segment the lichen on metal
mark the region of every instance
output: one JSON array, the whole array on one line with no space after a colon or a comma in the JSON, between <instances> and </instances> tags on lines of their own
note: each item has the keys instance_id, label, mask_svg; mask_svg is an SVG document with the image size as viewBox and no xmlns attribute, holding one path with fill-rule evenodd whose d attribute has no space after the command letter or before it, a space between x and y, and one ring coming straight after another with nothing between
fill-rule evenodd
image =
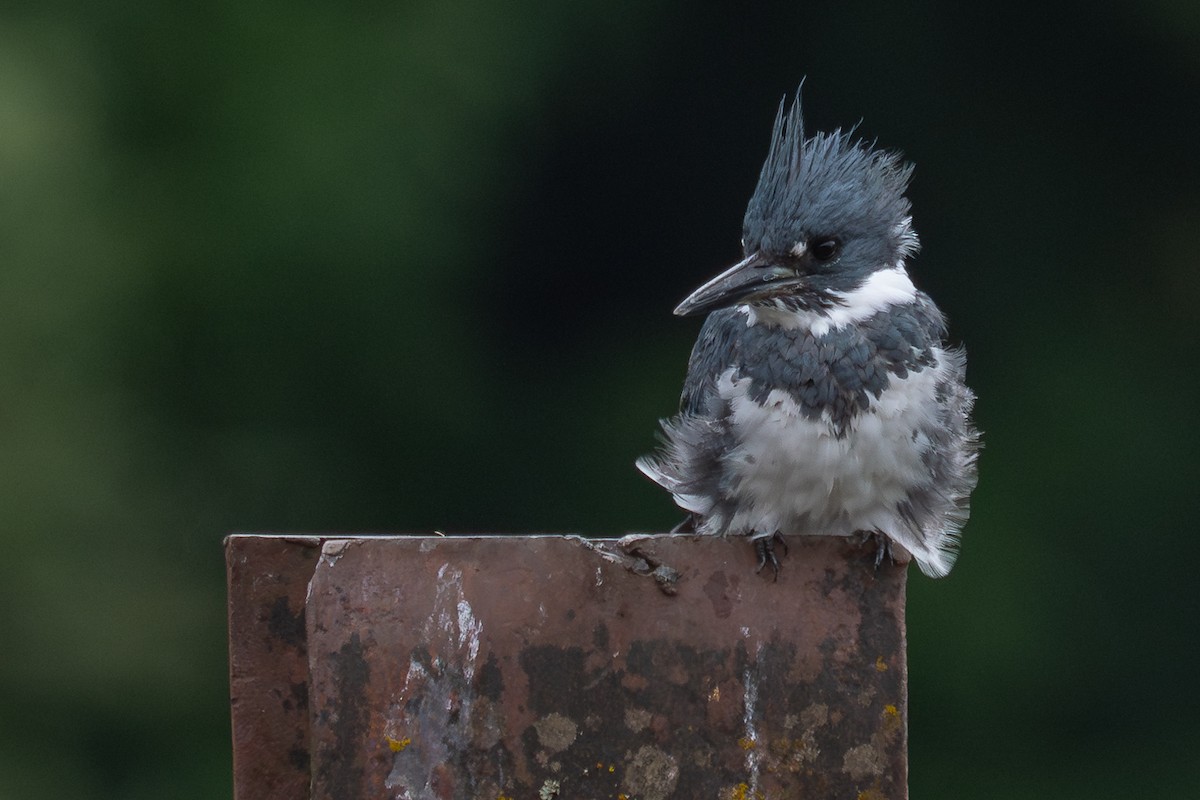
<instances>
[{"instance_id":1,"label":"lichen on metal","mask_svg":"<svg viewBox=\"0 0 1200 800\"><path fill-rule=\"evenodd\" d=\"M904 570L888 564L876 571L868 553L844 538L795 541L778 583L754 574L751 554L735 542L675 534L596 542L570 537L398 537L342 539L315 566L306 608L313 798L392 797L413 800L470 797L654 798L906 797L906 679L903 624Z\"/></svg>"}]
</instances>

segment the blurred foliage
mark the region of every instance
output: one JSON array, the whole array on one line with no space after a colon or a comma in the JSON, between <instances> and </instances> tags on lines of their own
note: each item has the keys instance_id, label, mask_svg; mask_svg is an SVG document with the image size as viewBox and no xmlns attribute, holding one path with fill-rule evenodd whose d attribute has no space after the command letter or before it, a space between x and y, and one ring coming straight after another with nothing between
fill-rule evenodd
<instances>
[{"instance_id":1,"label":"blurred foliage","mask_svg":"<svg viewBox=\"0 0 1200 800\"><path fill-rule=\"evenodd\" d=\"M0 586L0 798L217 798L230 794L221 537L230 530L581 531L598 535L670 527L677 513L630 465L652 445L655 418L672 413L695 325L670 318L673 302L737 255L741 219L779 98L807 75L805 106L813 129L852 124L918 163L912 196L925 247L914 268L968 346L987 448L963 557L952 578L934 583L914 575L910 590L912 796L924 798L1123 798L1140 789L1178 797L1192 792L1197 699L1189 679L1197 652L1192 532L1197 510L1195 441L1197 258L1200 223L1200 11L1187 2L982 4L855 2L793 4L438 2L85 3L8 3L0 12L0 463L6 571Z\"/></svg>"}]
</instances>

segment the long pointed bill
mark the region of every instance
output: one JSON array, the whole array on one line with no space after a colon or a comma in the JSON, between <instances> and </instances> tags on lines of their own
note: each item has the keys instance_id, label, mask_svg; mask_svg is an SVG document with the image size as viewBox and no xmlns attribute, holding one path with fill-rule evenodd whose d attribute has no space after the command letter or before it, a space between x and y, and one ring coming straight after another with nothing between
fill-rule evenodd
<instances>
[{"instance_id":1,"label":"long pointed bill","mask_svg":"<svg viewBox=\"0 0 1200 800\"><path fill-rule=\"evenodd\" d=\"M674 314L680 316L692 315L774 294L787 286L796 285L800 280L794 271L772 264L756 252L698 288L675 308Z\"/></svg>"}]
</instances>

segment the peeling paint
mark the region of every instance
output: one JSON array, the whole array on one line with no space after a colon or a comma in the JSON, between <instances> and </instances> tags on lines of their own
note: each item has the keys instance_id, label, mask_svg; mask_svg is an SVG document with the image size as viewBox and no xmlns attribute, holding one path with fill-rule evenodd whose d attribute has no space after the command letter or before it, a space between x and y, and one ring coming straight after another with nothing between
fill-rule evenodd
<instances>
[{"instance_id":1,"label":"peeling paint","mask_svg":"<svg viewBox=\"0 0 1200 800\"><path fill-rule=\"evenodd\" d=\"M759 767L761 760L761 755L757 749L759 735L756 726L756 705L758 701L758 677L755 671L756 663L753 667L747 666L743 675L744 697L743 736L739 744L745 752L745 762L746 770L749 775L749 785L752 790L757 788L759 777Z\"/></svg>"},{"instance_id":2,"label":"peeling paint","mask_svg":"<svg viewBox=\"0 0 1200 800\"><path fill-rule=\"evenodd\" d=\"M444 562L437 571L437 591L421 632L427 647L411 655L404 678L399 708L405 715L410 731L410 744L393 751L392 766L384 785L399 792L407 800L441 800L454 778L457 754L469 750L474 739L472 729L476 670L483 628L464 595L462 570ZM399 727L400 722L390 720L389 727Z\"/></svg>"},{"instance_id":3,"label":"peeling paint","mask_svg":"<svg viewBox=\"0 0 1200 800\"><path fill-rule=\"evenodd\" d=\"M331 567L337 563L348 547L352 544L354 540L346 539L334 539L325 542L322 547L321 559L327 565Z\"/></svg>"},{"instance_id":4,"label":"peeling paint","mask_svg":"<svg viewBox=\"0 0 1200 800\"><path fill-rule=\"evenodd\" d=\"M478 656L482 626L474 617L471 607L465 599L460 599L457 605L459 637L459 647L466 647L467 657L464 666L464 676L469 684L474 678L475 667Z\"/></svg>"}]
</instances>

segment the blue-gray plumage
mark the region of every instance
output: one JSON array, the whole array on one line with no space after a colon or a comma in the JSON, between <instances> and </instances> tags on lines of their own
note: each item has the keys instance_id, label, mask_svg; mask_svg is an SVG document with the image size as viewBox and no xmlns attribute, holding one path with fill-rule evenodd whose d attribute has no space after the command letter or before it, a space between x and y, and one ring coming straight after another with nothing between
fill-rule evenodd
<instances>
[{"instance_id":1,"label":"blue-gray plumage","mask_svg":"<svg viewBox=\"0 0 1200 800\"><path fill-rule=\"evenodd\" d=\"M743 224L744 260L699 288L676 308L677 315L710 312L691 355L678 416L663 421L664 448L657 456L639 459L638 468L673 494L700 534L745 535L754 539L761 569L767 562L779 573L773 542L785 534L870 535L894 554L909 552L928 575L944 576L952 567L975 480L978 437L970 418L974 397L964 383L965 354L946 346L944 318L928 296L914 288L905 265L919 247L904 194L912 171L897 155L872 148L841 131L805 139L798 97L786 115L781 103L769 151Z\"/></svg>"}]
</instances>

